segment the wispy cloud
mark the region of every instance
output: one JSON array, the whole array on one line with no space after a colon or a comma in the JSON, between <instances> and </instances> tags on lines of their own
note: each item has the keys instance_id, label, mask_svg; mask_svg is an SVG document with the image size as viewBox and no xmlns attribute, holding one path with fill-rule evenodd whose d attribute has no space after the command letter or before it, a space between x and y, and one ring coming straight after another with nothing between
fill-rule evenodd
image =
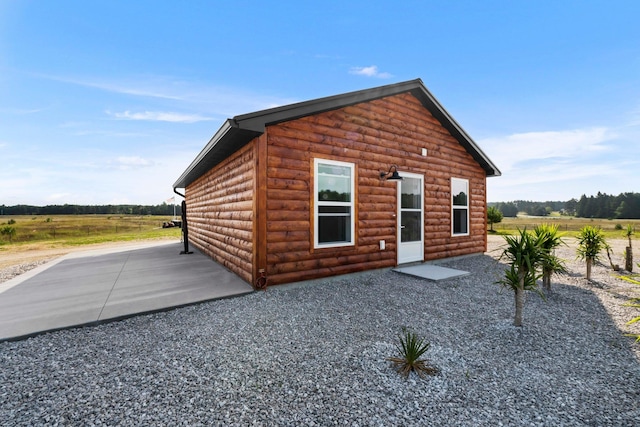
<instances>
[{"instance_id":1,"label":"wispy cloud","mask_svg":"<svg viewBox=\"0 0 640 427\"><path fill-rule=\"evenodd\" d=\"M501 137L484 139L479 141L479 145L485 149L491 158L504 173L519 164L526 161L550 159L575 159L596 152L602 152L609 149L604 143L615 138L615 133L609 129L604 127L597 128L554 131L519 133Z\"/></svg>"},{"instance_id":2,"label":"wispy cloud","mask_svg":"<svg viewBox=\"0 0 640 427\"><path fill-rule=\"evenodd\" d=\"M639 164L633 155L624 157L620 150L628 145L628 135L606 127L556 131L519 133L500 137L478 140L478 143L500 169L503 173L502 177L488 181L490 201L519 200L526 196L536 200L565 200L586 193L623 191L625 183L633 181L632 174Z\"/></svg>"},{"instance_id":3,"label":"wispy cloud","mask_svg":"<svg viewBox=\"0 0 640 427\"><path fill-rule=\"evenodd\" d=\"M171 89L171 83L162 78L142 78L131 81L124 80L120 81L106 80L98 78L87 78L60 76L37 74L38 77L65 83L98 89L109 92L138 96L174 100L179 100L184 99L179 94L167 89Z\"/></svg>"},{"instance_id":4,"label":"wispy cloud","mask_svg":"<svg viewBox=\"0 0 640 427\"><path fill-rule=\"evenodd\" d=\"M38 113L46 110L46 108L35 108L31 109L13 108L3 108L5 109L0 109L0 113L6 114L19 115L26 115Z\"/></svg>"},{"instance_id":5,"label":"wispy cloud","mask_svg":"<svg viewBox=\"0 0 640 427\"><path fill-rule=\"evenodd\" d=\"M59 82L81 86L118 94L147 98L158 101L171 101L172 106L179 105L182 109L203 112L208 115L217 116L215 120L221 120L227 117L276 106L288 104L299 101L298 99L282 98L249 91L243 88L237 88L218 85L213 85L208 82L190 81L164 76L130 76L119 78L59 76L36 74L37 77ZM136 117L122 117L134 120L159 120L151 118L143 118L144 114L140 119ZM200 115L197 121L213 119ZM184 118L176 120L187 122ZM129 112L129 114L143 114Z\"/></svg>"},{"instance_id":6,"label":"wispy cloud","mask_svg":"<svg viewBox=\"0 0 640 427\"><path fill-rule=\"evenodd\" d=\"M121 156L117 158L115 163L118 168L123 170L145 168L154 165L154 162L150 160L137 156Z\"/></svg>"},{"instance_id":7,"label":"wispy cloud","mask_svg":"<svg viewBox=\"0 0 640 427\"><path fill-rule=\"evenodd\" d=\"M53 193L45 197L48 202L54 203L55 202L68 200L72 195L72 193L67 192L64 192L60 193Z\"/></svg>"},{"instance_id":8,"label":"wispy cloud","mask_svg":"<svg viewBox=\"0 0 640 427\"><path fill-rule=\"evenodd\" d=\"M350 74L363 76L370 77L380 78L384 79L393 77L393 75L387 72L383 72L379 71L377 65L373 65L366 67L352 67L349 71Z\"/></svg>"},{"instance_id":9,"label":"wispy cloud","mask_svg":"<svg viewBox=\"0 0 640 427\"><path fill-rule=\"evenodd\" d=\"M186 114L171 112L148 111L140 112L132 112L128 110L123 112L114 112L106 111L107 114L118 119L129 120L158 121L177 123L193 123L203 121L210 121L214 119L197 114Z\"/></svg>"}]
</instances>

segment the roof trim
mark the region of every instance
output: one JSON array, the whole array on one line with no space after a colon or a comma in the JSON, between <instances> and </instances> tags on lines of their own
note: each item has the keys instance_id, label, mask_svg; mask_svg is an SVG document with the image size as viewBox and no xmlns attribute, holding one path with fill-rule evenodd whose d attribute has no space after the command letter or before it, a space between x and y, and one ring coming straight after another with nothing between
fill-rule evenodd
<instances>
[{"instance_id":1,"label":"roof trim","mask_svg":"<svg viewBox=\"0 0 640 427\"><path fill-rule=\"evenodd\" d=\"M214 166L259 135L265 132L266 126L352 105L402 93L410 92L425 106L474 158L483 168L488 176L500 176L501 173L488 157L430 92L419 78L409 81L327 97L287 105L236 116L225 121L221 127L175 183L174 188L185 188Z\"/></svg>"}]
</instances>

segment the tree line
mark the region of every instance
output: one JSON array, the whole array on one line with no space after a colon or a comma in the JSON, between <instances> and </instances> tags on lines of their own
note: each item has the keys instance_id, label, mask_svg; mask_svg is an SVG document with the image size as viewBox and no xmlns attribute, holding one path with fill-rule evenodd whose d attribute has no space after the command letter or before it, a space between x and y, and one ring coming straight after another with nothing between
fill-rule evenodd
<instances>
[{"instance_id":1,"label":"tree line","mask_svg":"<svg viewBox=\"0 0 640 427\"><path fill-rule=\"evenodd\" d=\"M163 203L158 205L132 205L128 204L114 205L75 205L71 204L39 206L23 205L8 206L0 205L0 215L90 215L94 214L117 215L158 215L169 216L174 215L174 205ZM181 215L181 207L178 203L175 207L175 216Z\"/></svg>"},{"instance_id":2,"label":"tree line","mask_svg":"<svg viewBox=\"0 0 640 427\"><path fill-rule=\"evenodd\" d=\"M578 199L573 199L566 201L553 201L539 202L519 200L510 202L489 203L488 205L496 208L506 217L514 217L520 212L535 216L546 216L554 212L559 212L564 215L586 218L621 219L640 219L640 193L631 192L621 193L617 196L599 192L594 196L588 196L584 194Z\"/></svg>"}]
</instances>

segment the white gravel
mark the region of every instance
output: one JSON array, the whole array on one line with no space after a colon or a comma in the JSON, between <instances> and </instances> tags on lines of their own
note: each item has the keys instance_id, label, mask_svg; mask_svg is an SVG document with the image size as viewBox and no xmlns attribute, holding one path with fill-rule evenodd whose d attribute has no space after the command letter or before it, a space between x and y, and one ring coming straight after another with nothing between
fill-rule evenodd
<instances>
[{"instance_id":1,"label":"white gravel","mask_svg":"<svg viewBox=\"0 0 640 427\"><path fill-rule=\"evenodd\" d=\"M46 259L45 260L41 260L18 264L3 268L0 268L0 283L5 282L13 278L37 267L50 261Z\"/></svg>"},{"instance_id":2,"label":"white gravel","mask_svg":"<svg viewBox=\"0 0 640 427\"><path fill-rule=\"evenodd\" d=\"M24 425L275 425L290 426L313 425L386 426L409 425L448 426L531 426L638 426L640 418L640 350L622 331L635 331L623 324L634 315L633 309L621 306L636 289L616 278L603 266L594 267L594 284L581 278L585 266L575 260L571 247L565 249L571 274L554 278L553 293L545 302L533 293L527 297L523 329L512 327L513 294L494 284L505 267L488 255L465 258L444 265L472 272L470 276L434 283L387 271L340 278L300 286L271 288L267 291L92 327L55 332L20 341L0 343L0 422L3 426ZM437 377L402 379L384 358L396 355L394 345L403 326L409 327L432 343L426 357L442 371Z\"/></svg>"}]
</instances>

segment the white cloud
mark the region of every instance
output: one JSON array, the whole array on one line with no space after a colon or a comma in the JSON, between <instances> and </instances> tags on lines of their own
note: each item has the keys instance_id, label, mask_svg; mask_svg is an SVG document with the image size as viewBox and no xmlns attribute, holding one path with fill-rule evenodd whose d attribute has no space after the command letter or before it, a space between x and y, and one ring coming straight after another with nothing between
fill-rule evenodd
<instances>
[{"instance_id":1,"label":"white cloud","mask_svg":"<svg viewBox=\"0 0 640 427\"><path fill-rule=\"evenodd\" d=\"M202 121L210 121L214 119L196 114L186 114L171 112L149 111L139 112L135 113L128 110L123 112L114 112L106 111L107 114L118 119L129 120L158 121L177 123L194 123Z\"/></svg>"},{"instance_id":2,"label":"white cloud","mask_svg":"<svg viewBox=\"0 0 640 427\"><path fill-rule=\"evenodd\" d=\"M34 75L38 77L64 83L93 88L108 92L139 97L150 98L156 102L162 102L171 101L172 106L179 105L181 109L201 112L208 115L219 116L214 119L219 120L236 115L287 104L298 102L298 99L282 98L275 96L267 96L242 89L217 85L212 85L208 82L187 81L165 76L130 76L117 79L98 77L64 77L39 74ZM189 123L194 123L184 119L213 120L203 115L183 115L182 120L178 117L174 117L174 121L182 121ZM134 120L155 120L151 118L143 118L145 113L136 113L126 112L124 113L143 115L142 118L122 117ZM165 113L172 115L176 113Z\"/></svg>"},{"instance_id":3,"label":"white cloud","mask_svg":"<svg viewBox=\"0 0 640 427\"><path fill-rule=\"evenodd\" d=\"M160 80L155 78L143 79L134 83L120 82L96 79L68 77L64 77L48 75L36 74L37 76L48 79L65 83L94 88L110 92L118 93L137 96L175 100L180 100L183 98L176 94L172 94L167 91L161 90L164 85L160 85L153 80Z\"/></svg>"},{"instance_id":4,"label":"white cloud","mask_svg":"<svg viewBox=\"0 0 640 427\"><path fill-rule=\"evenodd\" d=\"M604 127L556 131L522 133L480 140L477 142L502 172L502 177L488 179L488 201L531 200L565 200L585 194L594 194L600 191L616 194L626 191L632 191L633 183L637 181L638 157L629 150L629 134L620 129L614 130Z\"/></svg>"},{"instance_id":5,"label":"white cloud","mask_svg":"<svg viewBox=\"0 0 640 427\"><path fill-rule=\"evenodd\" d=\"M47 197L46 198L47 202L52 203L58 202L59 201L63 201L63 202L69 199L72 195L73 194L68 192L64 192L62 193L55 193L51 194Z\"/></svg>"},{"instance_id":6,"label":"white cloud","mask_svg":"<svg viewBox=\"0 0 640 427\"><path fill-rule=\"evenodd\" d=\"M506 172L521 163L534 160L555 159L574 159L597 152L602 152L609 149L604 143L615 138L615 133L604 127L597 128L556 131L552 131L521 133L495 138L488 138L478 141L479 145L483 148L501 171Z\"/></svg>"},{"instance_id":7,"label":"white cloud","mask_svg":"<svg viewBox=\"0 0 640 427\"><path fill-rule=\"evenodd\" d=\"M155 163L147 159L142 158L138 156L121 156L116 159L116 163L119 168L123 170L132 169L136 169L151 166Z\"/></svg>"},{"instance_id":8,"label":"white cloud","mask_svg":"<svg viewBox=\"0 0 640 427\"><path fill-rule=\"evenodd\" d=\"M26 115L38 113L46 110L45 108L33 109L8 108L4 108L6 109L0 109L0 113L16 115Z\"/></svg>"},{"instance_id":9,"label":"white cloud","mask_svg":"<svg viewBox=\"0 0 640 427\"><path fill-rule=\"evenodd\" d=\"M391 73L385 72L380 72L375 64L367 67L352 67L349 71L350 74L359 75L369 77L383 78L384 79L393 77Z\"/></svg>"}]
</instances>

